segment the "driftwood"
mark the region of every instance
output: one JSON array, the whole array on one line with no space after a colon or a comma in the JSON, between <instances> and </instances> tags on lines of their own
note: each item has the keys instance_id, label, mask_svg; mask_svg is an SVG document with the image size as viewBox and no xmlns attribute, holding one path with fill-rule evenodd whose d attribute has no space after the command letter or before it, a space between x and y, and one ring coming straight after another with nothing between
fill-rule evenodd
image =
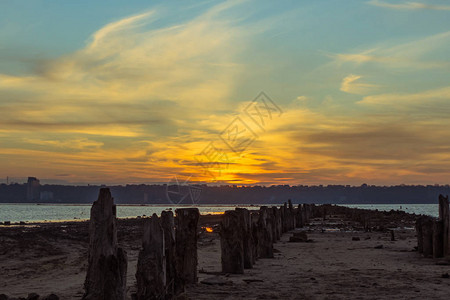
<instances>
[{"instance_id":1,"label":"driftwood","mask_svg":"<svg viewBox=\"0 0 450 300\"><path fill-rule=\"evenodd\" d=\"M221 264L223 273L242 274L244 273L244 245L243 241L244 235L242 220L238 211L225 211L221 224L220 236L221 250Z\"/></svg>"},{"instance_id":2,"label":"driftwood","mask_svg":"<svg viewBox=\"0 0 450 300\"><path fill-rule=\"evenodd\" d=\"M175 287L177 294L184 292L185 284L197 283L197 227L199 216L199 210L196 208L184 208L182 209L176 209L176 266L176 274Z\"/></svg>"},{"instance_id":3,"label":"driftwood","mask_svg":"<svg viewBox=\"0 0 450 300\"><path fill-rule=\"evenodd\" d=\"M158 299L165 299L166 281L166 264L164 238L164 232L161 226L160 220L155 213L151 218L146 219L144 225L144 232L142 244L142 249L139 253L136 273L137 291L137 300Z\"/></svg>"},{"instance_id":4,"label":"driftwood","mask_svg":"<svg viewBox=\"0 0 450 300\"><path fill-rule=\"evenodd\" d=\"M237 208L235 209L238 214L240 219L240 223L242 224L243 237L244 257L244 268L249 269L253 268L254 259L253 257L254 249L253 251L254 244L252 232L252 227L250 217L250 213L248 209L242 208Z\"/></svg>"},{"instance_id":5,"label":"driftwood","mask_svg":"<svg viewBox=\"0 0 450 300\"><path fill-rule=\"evenodd\" d=\"M89 242L88 266L87 275L84 283L85 293L82 299L91 299L95 300L100 299L123 300L126 296L126 281L127 263L126 252L118 247L116 221L116 208L113 203L113 199L108 188L102 188L97 199L93 204L91 210L89 229L90 244Z\"/></svg>"},{"instance_id":6,"label":"driftwood","mask_svg":"<svg viewBox=\"0 0 450 300\"><path fill-rule=\"evenodd\" d=\"M166 263L166 297L169 298L173 297L175 294L176 265L176 259L175 236L175 228L174 217L172 211L163 211L161 214L161 224L164 234L165 253Z\"/></svg>"}]
</instances>

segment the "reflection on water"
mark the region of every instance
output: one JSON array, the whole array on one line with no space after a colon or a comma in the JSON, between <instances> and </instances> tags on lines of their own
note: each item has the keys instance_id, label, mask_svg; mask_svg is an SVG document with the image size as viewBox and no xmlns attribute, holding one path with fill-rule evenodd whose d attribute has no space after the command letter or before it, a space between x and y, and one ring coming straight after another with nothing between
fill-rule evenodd
<instances>
[{"instance_id":1,"label":"reflection on water","mask_svg":"<svg viewBox=\"0 0 450 300\"><path fill-rule=\"evenodd\" d=\"M28 222L35 221L72 221L89 219L91 205L70 205L48 204L0 204L0 222L8 221L15 222L23 221ZM354 207L366 209L376 209L385 211L394 210L403 210L410 213L423 214L434 216L438 216L438 204L397 204L393 205L377 204L365 204L363 205L344 205L350 207ZM175 206L153 205L117 205L117 216L120 218L125 218L141 216L151 216L154 212L158 215L165 210L170 210L175 211L176 208L191 207L189 206ZM198 206L201 214L220 214L227 210L231 210L238 206L234 205L219 205L217 206L205 205ZM241 207L252 209L258 209L258 206L242 205L238 205Z\"/></svg>"}]
</instances>

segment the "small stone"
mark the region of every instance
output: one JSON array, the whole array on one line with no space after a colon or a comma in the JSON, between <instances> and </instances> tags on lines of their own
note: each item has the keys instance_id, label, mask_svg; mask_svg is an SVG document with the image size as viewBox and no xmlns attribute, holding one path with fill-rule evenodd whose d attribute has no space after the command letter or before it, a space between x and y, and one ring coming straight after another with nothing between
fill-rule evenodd
<instances>
[{"instance_id":1,"label":"small stone","mask_svg":"<svg viewBox=\"0 0 450 300\"><path fill-rule=\"evenodd\" d=\"M29 293L27 299L28 300L38 300L40 296L38 294L34 293Z\"/></svg>"},{"instance_id":2,"label":"small stone","mask_svg":"<svg viewBox=\"0 0 450 300\"><path fill-rule=\"evenodd\" d=\"M50 294L42 299L43 300L59 300L59 297L56 295L52 293L53 294Z\"/></svg>"},{"instance_id":3,"label":"small stone","mask_svg":"<svg viewBox=\"0 0 450 300\"><path fill-rule=\"evenodd\" d=\"M0 294L0 300L7 300L10 298L8 296L4 294Z\"/></svg>"},{"instance_id":4,"label":"small stone","mask_svg":"<svg viewBox=\"0 0 450 300\"><path fill-rule=\"evenodd\" d=\"M383 249L384 248L383 245L378 245L373 248L377 249Z\"/></svg>"},{"instance_id":5,"label":"small stone","mask_svg":"<svg viewBox=\"0 0 450 300\"><path fill-rule=\"evenodd\" d=\"M360 241L360 238L358 237L352 237L352 241Z\"/></svg>"},{"instance_id":6,"label":"small stone","mask_svg":"<svg viewBox=\"0 0 450 300\"><path fill-rule=\"evenodd\" d=\"M442 277L443 278L450 278L449 274L448 273L442 274L441 278Z\"/></svg>"}]
</instances>

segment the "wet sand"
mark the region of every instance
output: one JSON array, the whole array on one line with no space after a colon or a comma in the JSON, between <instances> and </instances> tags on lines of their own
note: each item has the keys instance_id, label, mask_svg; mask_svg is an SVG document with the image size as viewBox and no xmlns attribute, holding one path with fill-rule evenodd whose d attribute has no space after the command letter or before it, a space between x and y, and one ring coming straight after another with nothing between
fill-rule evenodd
<instances>
[{"instance_id":1,"label":"wet sand","mask_svg":"<svg viewBox=\"0 0 450 300\"><path fill-rule=\"evenodd\" d=\"M220 242L218 233L201 232L198 247L199 266L199 284L188 286L186 296L191 299L449 299L450 279L442 276L450 272L449 259L434 260L430 258L423 258L415 251L416 239L411 223L397 224L395 231L396 241L392 241L389 230L365 232L358 226L336 216L326 220L314 219L311 226L295 230L306 230L310 243L288 243L290 233L285 233L280 241L273 246L276 250L275 259L259 259L253 269L248 270L242 275L220 274ZM39 224L35 227L21 226L0 226L0 292L15 297L25 297L29 293L34 292L42 296L55 292L62 299L80 299L83 294L83 285L87 266L88 222L66 222L62 223ZM128 253L128 272L127 276L128 296L134 291L136 265L142 231L142 220L132 219L118 221L119 242ZM202 216L200 226L216 224L220 220L219 216L207 217ZM212 278L225 285L208 285L201 282Z\"/></svg>"}]
</instances>

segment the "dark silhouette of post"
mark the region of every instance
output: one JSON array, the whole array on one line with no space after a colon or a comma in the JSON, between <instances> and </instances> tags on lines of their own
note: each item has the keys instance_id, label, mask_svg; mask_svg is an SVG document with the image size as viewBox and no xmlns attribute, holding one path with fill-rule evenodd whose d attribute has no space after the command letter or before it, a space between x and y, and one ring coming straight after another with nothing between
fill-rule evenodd
<instances>
[{"instance_id":1,"label":"dark silhouette of post","mask_svg":"<svg viewBox=\"0 0 450 300\"><path fill-rule=\"evenodd\" d=\"M254 249L253 251L254 244L250 217L250 213L248 209L242 208L237 208L235 209L238 214L240 219L240 223L242 224L243 238L242 236L244 251L244 268L249 269L253 268L253 255Z\"/></svg>"},{"instance_id":2,"label":"dark silhouette of post","mask_svg":"<svg viewBox=\"0 0 450 300\"><path fill-rule=\"evenodd\" d=\"M230 210L225 212L221 224L220 236L221 250L221 264L223 273L242 274L244 273L244 244L243 240L244 234L244 230L241 217L239 212Z\"/></svg>"},{"instance_id":3,"label":"dark silhouette of post","mask_svg":"<svg viewBox=\"0 0 450 300\"><path fill-rule=\"evenodd\" d=\"M123 300L126 296L126 284L127 262L126 252L121 248L118 247L116 222L116 209L114 201L108 188L101 188L99 194L98 199L92 204L91 211L89 229L89 240L88 269L84 285L85 293L82 299L86 300L90 299L94 300L98 299Z\"/></svg>"},{"instance_id":4,"label":"dark silhouette of post","mask_svg":"<svg viewBox=\"0 0 450 300\"><path fill-rule=\"evenodd\" d=\"M165 251L166 265L166 297L170 298L175 295L176 263L176 256L175 233L175 226L174 217L172 211L163 211L161 214L161 225L164 232Z\"/></svg>"},{"instance_id":5,"label":"dark silhouette of post","mask_svg":"<svg viewBox=\"0 0 450 300\"><path fill-rule=\"evenodd\" d=\"M439 219L443 222L442 226L443 226L442 230L443 240L443 256L447 256L450 255L450 221L449 204L449 200L448 196L444 197L443 195L439 195Z\"/></svg>"},{"instance_id":6,"label":"dark silhouette of post","mask_svg":"<svg viewBox=\"0 0 450 300\"><path fill-rule=\"evenodd\" d=\"M159 217L154 213L151 218L146 219L144 225L144 233L142 243L142 248L139 253L136 273L137 291L137 300L158 299L164 299L166 292L166 267L164 234Z\"/></svg>"},{"instance_id":7,"label":"dark silhouette of post","mask_svg":"<svg viewBox=\"0 0 450 300\"><path fill-rule=\"evenodd\" d=\"M176 218L175 222L176 228L176 273L175 288L177 294L184 292L185 284L197 283L197 265L198 261L197 254L197 227L199 216L199 212L198 208L184 208L176 210Z\"/></svg>"}]
</instances>

